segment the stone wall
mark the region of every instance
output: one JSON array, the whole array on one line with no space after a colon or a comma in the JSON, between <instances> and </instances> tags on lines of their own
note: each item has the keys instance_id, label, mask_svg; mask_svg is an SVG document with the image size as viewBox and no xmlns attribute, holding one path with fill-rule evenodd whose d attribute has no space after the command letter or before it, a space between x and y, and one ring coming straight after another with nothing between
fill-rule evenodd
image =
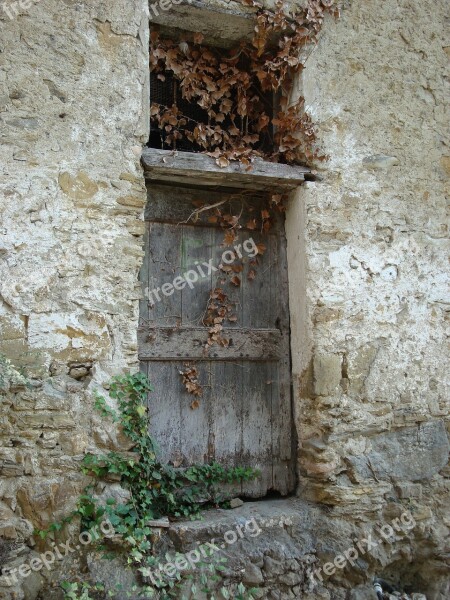
<instances>
[{"instance_id":1,"label":"stone wall","mask_svg":"<svg viewBox=\"0 0 450 600\"><path fill-rule=\"evenodd\" d=\"M299 597L306 591L276 579L299 571L304 583L302 556L324 563L375 524L389 521L407 507L417 522L406 543L389 544L351 568L331 576L312 598L359 598L349 588L365 585L372 575L395 577L436 600L448 597L445 562L450 506L448 456L448 388L445 381L446 251L448 247L444 195L450 162L444 108L444 14L448 4L442 0L357 0L345 3L340 20L327 19L321 40L308 59L301 86L329 160L318 167L320 181L307 183L292 201L288 216L296 412L299 439L299 496L309 504L290 508L302 517L294 534L280 536L282 569L274 580L264 573L272 538L261 551L245 545L236 549L236 574L251 554L253 575L260 573L276 598ZM29 389L15 370L1 379L0 484L0 561L20 565L36 542L31 532L68 513L84 483L78 465L87 450L127 448L127 442L92 412L92 391L116 373L137 366L138 274L142 259L143 206L147 198L138 158L148 135L148 27L144 0L97 0L90 2L39 0L11 18L0 7L2 83L0 102L1 128L0 351L33 380ZM36 573L19 588L0 578L0 597L34 600L45 581ZM363 587L360 598L370 597Z\"/></svg>"},{"instance_id":2,"label":"stone wall","mask_svg":"<svg viewBox=\"0 0 450 600\"><path fill-rule=\"evenodd\" d=\"M305 342L293 348L294 371L299 375L297 419L300 436L300 497L329 504L335 514L359 522L376 519L386 508L408 502L416 513L427 517L422 521L428 533L429 556L444 556L443 540L449 524L448 416L449 412L448 377L444 366L446 321L448 317L448 219L446 213L446 194L449 174L448 115L445 109L445 75L449 46L443 30L448 3L411 0L376 2L366 0L345 3L339 22L329 20L317 47L308 58L300 87L309 110L318 125L322 144L330 159L317 168L322 180L304 185L292 202L288 230L292 255L304 245L304 265L293 260L292 276L306 291L306 305L292 289L291 302L295 325ZM422 576L433 578L431 565L428 561ZM294 243L300 229L304 238L302 244Z\"/></svg>"},{"instance_id":3,"label":"stone wall","mask_svg":"<svg viewBox=\"0 0 450 600\"><path fill-rule=\"evenodd\" d=\"M31 542L32 527L44 527L71 510L83 485L78 463L88 449L120 447L123 441L92 412L92 389L119 372L137 365L136 336L140 290L138 275L142 259L143 207L147 199L139 161L142 146L148 138L148 24L144 1L114 0L87 2L43 0L32 3L12 19L0 8L1 43L1 75L0 117L2 136L1 156L0 319L0 351L32 378L32 389L23 388L18 377L4 378L1 399L0 470L1 561L11 549L10 559L27 552L21 542ZM26 598L34 598L33 591L40 586L39 574L27 579ZM15 2L6 2L14 17Z\"/></svg>"}]
</instances>

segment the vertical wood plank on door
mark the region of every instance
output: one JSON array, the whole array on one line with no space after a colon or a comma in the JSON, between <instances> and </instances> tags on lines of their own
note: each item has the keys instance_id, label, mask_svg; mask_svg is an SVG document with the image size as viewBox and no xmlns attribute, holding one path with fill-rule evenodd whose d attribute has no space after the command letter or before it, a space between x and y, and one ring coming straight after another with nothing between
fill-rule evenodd
<instances>
[{"instance_id":1,"label":"vertical wood plank on door","mask_svg":"<svg viewBox=\"0 0 450 600\"><path fill-rule=\"evenodd\" d=\"M182 389L179 371L182 367L182 363L175 361L149 361L148 376L154 390L149 394L148 403L150 419L150 432L159 445L161 460L168 462L178 461L181 456L181 435L182 427L180 402Z\"/></svg>"},{"instance_id":2,"label":"vertical wood plank on door","mask_svg":"<svg viewBox=\"0 0 450 600\"><path fill-rule=\"evenodd\" d=\"M147 257L149 256L149 235L151 224L147 222L145 223L144 242L145 259L143 262L140 271L139 281L141 282L143 297L140 301L139 312L140 317L139 322L140 325L147 325L149 320L149 307L147 293L149 286L149 272L150 262Z\"/></svg>"},{"instance_id":3,"label":"vertical wood plank on door","mask_svg":"<svg viewBox=\"0 0 450 600\"><path fill-rule=\"evenodd\" d=\"M182 304L182 327L192 327L201 325L206 308L211 288L211 276L207 267L202 263L208 263L212 254L212 229L195 227L188 225L182 225L181 273L192 271L198 275L198 280L192 283L192 287L187 284L181 292ZM210 385L211 371L209 362L203 361L192 363L197 369L199 382L202 387L202 394L198 399L199 407L192 409L191 405L197 399L185 390L180 393L182 430L181 435L181 448L184 459L184 464L205 463L209 461L209 433L211 401L211 389ZM206 328L204 338L206 342L208 336ZM188 367L183 366L183 370Z\"/></svg>"},{"instance_id":4,"label":"vertical wood plank on door","mask_svg":"<svg viewBox=\"0 0 450 600\"><path fill-rule=\"evenodd\" d=\"M266 328L270 327L270 317L273 312L273 307L270 302L271 280L271 275L272 269L270 251L270 241L272 236L264 235L257 232L252 232L251 237L256 244L264 244L266 250L263 256L257 255L254 260L258 263L255 265L249 265L250 260L246 259L247 265L242 278L243 298L242 326L252 328ZM255 278L250 280L248 276L249 270L253 270L255 274ZM247 241L249 236L244 236Z\"/></svg>"},{"instance_id":5,"label":"vertical wood plank on door","mask_svg":"<svg viewBox=\"0 0 450 600\"><path fill-rule=\"evenodd\" d=\"M242 465L242 446L243 424L242 412L243 406L243 364L239 361L234 362L211 363L212 373L211 409L210 414L211 421L210 426L210 448L212 459L227 467L233 467ZM240 493L242 488L239 484L221 486L225 494Z\"/></svg>"},{"instance_id":6,"label":"vertical wood plank on door","mask_svg":"<svg viewBox=\"0 0 450 600\"><path fill-rule=\"evenodd\" d=\"M175 291L176 295L181 293L182 303L182 322L183 326L201 326L211 288L211 278L208 267L203 265L203 263L208 263L212 256L213 232L212 228L203 228L183 225L182 234L181 272L185 273L192 270L191 281L194 277L194 273L198 275L198 280L190 285L186 285L181 292ZM201 277L203 272L206 277Z\"/></svg>"},{"instance_id":7,"label":"vertical wood plank on door","mask_svg":"<svg viewBox=\"0 0 450 600\"><path fill-rule=\"evenodd\" d=\"M181 256L182 228L163 223L152 223L149 232L149 285L150 289L160 288L159 295L160 301L155 295L153 307L150 302L149 311L149 321L155 325L164 326L174 326L181 323L182 307L181 295L176 289L169 297L160 290L165 283L172 283L175 277L181 274Z\"/></svg>"},{"instance_id":8,"label":"vertical wood plank on door","mask_svg":"<svg viewBox=\"0 0 450 600\"><path fill-rule=\"evenodd\" d=\"M197 399L191 394L181 387L180 396L181 432L181 450L184 467L195 463L204 464L210 462L209 451L211 413L211 363L204 361L195 364L198 371L198 379L203 389L202 394L198 399L199 406L196 408L191 408L191 404Z\"/></svg>"},{"instance_id":9,"label":"vertical wood plank on door","mask_svg":"<svg viewBox=\"0 0 450 600\"><path fill-rule=\"evenodd\" d=\"M234 252L233 248L234 244L230 246L224 245L225 230L216 227L213 231L213 249L212 254L214 266L218 268L213 279L214 287L218 287L223 289L233 307L233 313L237 318L237 322L232 322L224 321L224 328L238 328L242 326L242 283L239 287L229 282L235 274L242 278L242 273L235 273L233 272L227 273L220 269L219 265L227 266L225 262L221 262L224 252ZM243 234L239 232L235 243L238 243ZM229 266L237 265L240 261L234 261ZM228 253L226 257L228 261Z\"/></svg>"},{"instance_id":10,"label":"vertical wood plank on door","mask_svg":"<svg viewBox=\"0 0 450 600\"><path fill-rule=\"evenodd\" d=\"M243 483L243 491L247 496L260 497L262 490L266 491L272 488L272 465L273 461L272 450L272 433L271 429L272 419L272 399L271 376L272 372L271 363L258 363L245 363L243 373L243 414L242 425L243 433L242 456L242 464L260 470L260 476L256 480Z\"/></svg>"},{"instance_id":11,"label":"vertical wood plank on door","mask_svg":"<svg viewBox=\"0 0 450 600\"><path fill-rule=\"evenodd\" d=\"M219 362L211 363L212 372L211 417L211 424L213 435L214 459L225 465L234 466L239 463L242 449L242 364L237 360L236 362Z\"/></svg>"}]
</instances>

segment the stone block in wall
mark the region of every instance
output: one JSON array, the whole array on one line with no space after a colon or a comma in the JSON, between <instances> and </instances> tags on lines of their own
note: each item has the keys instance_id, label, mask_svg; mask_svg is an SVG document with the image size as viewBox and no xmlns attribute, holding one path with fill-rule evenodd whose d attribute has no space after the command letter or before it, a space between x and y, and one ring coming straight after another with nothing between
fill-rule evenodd
<instances>
[{"instance_id":1,"label":"stone block in wall","mask_svg":"<svg viewBox=\"0 0 450 600\"><path fill-rule=\"evenodd\" d=\"M125 504L130 501L131 496L131 492L125 489L118 483L112 483L99 482L95 490L94 494L99 504L105 505L109 499L114 499L117 504Z\"/></svg>"},{"instance_id":2,"label":"stone block in wall","mask_svg":"<svg viewBox=\"0 0 450 600\"><path fill-rule=\"evenodd\" d=\"M24 316L16 314L9 314L5 315L0 315L0 355L6 356L10 363L20 374L23 370L27 376L35 377L39 377L43 375L45 371L41 354L30 349L27 342L27 330L25 325L26 321ZM2 369L0 364L0 371Z\"/></svg>"},{"instance_id":3,"label":"stone block in wall","mask_svg":"<svg viewBox=\"0 0 450 600\"><path fill-rule=\"evenodd\" d=\"M398 427L404 425L408 426L429 420L428 412L426 406L418 406L416 404L412 405L401 406L394 410L394 424Z\"/></svg>"},{"instance_id":4,"label":"stone block in wall","mask_svg":"<svg viewBox=\"0 0 450 600\"><path fill-rule=\"evenodd\" d=\"M347 367L347 375L349 382L348 394L358 395L363 391L365 382L369 374L372 365L378 352L378 346L374 344L368 344L359 348L354 352L349 353Z\"/></svg>"},{"instance_id":5,"label":"stone block in wall","mask_svg":"<svg viewBox=\"0 0 450 600\"><path fill-rule=\"evenodd\" d=\"M78 498L82 488L81 482L58 482L54 480L46 479L34 479L34 481L23 484L17 491L17 503L23 517L32 523L35 528L45 528L52 522L66 516L74 509Z\"/></svg>"},{"instance_id":6,"label":"stone block in wall","mask_svg":"<svg viewBox=\"0 0 450 600\"><path fill-rule=\"evenodd\" d=\"M25 323L23 318L19 315L11 314L5 314L0 316L0 344L7 340L15 340L22 339L26 337Z\"/></svg>"},{"instance_id":7,"label":"stone block in wall","mask_svg":"<svg viewBox=\"0 0 450 600\"><path fill-rule=\"evenodd\" d=\"M243 584L250 586L258 585L264 582L264 578L260 568L252 563L249 563L246 568L243 575Z\"/></svg>"},{"instance_id":8,"label":"stone block in wall","mask_svg":"<svg viewBox=\"0 0 450 600\"><path fill-rule=\"evenodd\" d=\"M122 592L113 593L119 590L128 590L127 597L131 600L143 600L143 596L137 592L133 594L131 591L139 582L137 574L131 569L126 567L126 559L116 558L109 560L102 559L102 554L92 552L87 554L86 560L88 569L91 576L94 581L104 581L106 585L106 589L111 591L113 600L121 600L122 596Z\"/></svg>"},{"instance_id":9,"label":"stone block in wall","mask_svg":"<svg viewBox=\"0 0 450 600\"><path fill-rule=\"evenodd\" d=\"M314 357L313 368L314 394L318 396L325 396L334 394L338 388L342 377L342 357L337 354L316 354Z\"/></svg>"},{"instance_id":10,"label":"stone block in wall","mask_svg":"<svg viewBox=\"0 0 450 600\"><path fill-rule=\"evenodd\" d=\"M65 413L49 412L39 411L32 413L18 413L14 420L15 425L19 430L23 429L27 430L32 429L73 429L76 424L73 417Z\"/></svg>"},{"instance_id":11,"label":"stone block in wall","mask_svg":"<svg viewBox=\"0 0 450 600\"><path fill-rule=\"evenodd\" d=\"M266 578L272 578L282 574L284 571L284 567L282 562L274 559L267 555L264 559L264 567L263 567Z\"/></svg>"},{"instance_id":12,"label":"stone block in wall","mask_svg":"<svg viewBox=\"0 0 450 600\"><path fill-rule=\"evenodd\" d=\"M369 584L361 585L351 590L350 589L349 600L377 600L377 596L375 592L372 583Z\"/></svg>"},{"instance_id":13,"label":"stone block in wall","mask_svg":"<svg viewBox=\"0 0 450 600\"><path fill-rule=\"evenodd\" d=\"M74 455L79 455L83 454L86 450L89 444L90 439L87 431L82 431L78 430L76 435L73 435L73 432L63 432L59 434L59 444L63 453L73 456Z\"/></svg>"},{"instance_id":14,"label":"stone block in wall","mask_svg":"<svg viewBox=\"0 0 450 600\"><path fill-rule=\"evenodd\" d=\"M92 205L88 202L96 195L99 190L99 184L91 179L85 172L81 171L74 176L67 172L64 172L59 175L59 184L62 191L70 198L75 201L81 207ZM104 182L103 187L108 187Z\"/></svg>"},{"instance_id":15,"label":"stone block in wall","mask_svg":"<svg viewBox=\"0 0 450 600\"><path fill-rule=\"evenodd\" d=\"M381 509L385 502L385 494L392 492L392 485L383 482L361 485L335 485L320 483L310 480L302 485L301 490L301 495L304 499L315 502L319 502L328 505L346 507L353 514L369 512L374 512Z\"/></svg>"},{"instance_id":16,"label":"stone block in wall","mask_svg":"<svg viewBox=\"0 0 450 600\"><path fill-rule=\"evenodd\" d=\"M70 397L65 391L66 387L64 378L60 377L59 379L53 378L48 379L38 388L27 388L15 394L15 396L12 401L12 408L16 411L59 411L70 410L71 406Z\"/></svg>"},{"instance_id":17,"label":"stone block in wall","mask_svg":"<svg viewBox=\"0 0 450 600\"><path fill-rule=\"evenodd\" d=\"M0 525L0 538L23 542L29 540L33 533L33 526L28 520L19 518L15 516L2 521Z\"/></svg>"},{"instance_id":18,"label":"stone block in wall","mask_svg":"<svg viewBox=\"0 0 450 600\"><path fill-rule=\"evenodd\" d=\"M433 512L429 506L421 505L418 504L414 506L414 512L413 516L416 521L429 520L433 518Z\"/></svg>"},{"instance_id":19,"label":"stone block in wall","mask_svg":"<svg viewBox=\"0 0 450 600\"><path fill-rule=\"evenodd\" d=\"M417 483L405 482L400 482L394 487L400 499L416 498L419 499L422 497L422 485Z\"/></svg>"},{"instance_id":20,"label":"stone block in wall","mask_svg":"<svg viewBox=\"0 0 450 600\"><path fill-rule=\"evenodd\" d=\"M331 448L326 446L320 439L316 438L315 440L308 440L303 447L300 458L300 464L302 471L312 478L327 478L338 469L341 461L337 453Z\"/></svg>"},{"instance_id":21,"label":"stone block in wall","mask_svg":"<svg viewBox=\"0 0 450 600\"><path fill-rule=\"evenodd\" d=\"M371 170L388 170L394 166L399 165L399 159L393 156L381 155L372 155L364 158L362 162L365 168Z\"/></svg>"},{"instance_id":22,"label":"stone block in wall","mask_svg":"<svg viewBox=\"0 0 450 600\"><path fill-rule=\"evenodd\" d=\"M49 350L54 358L71 362L85 361L107 357L111 347L111 342L105 317L97 313L85 311L70 313L34 314L30 316L28 331L30 348Z\"/></svg>"},{"instance_id":23,"label":"stone block in wall","mask_svg":"<svg viewBox=\"0 0 450 600\"><path fill-rule=\"evenodd\" d=\"M30 538L33 532L33 527L30 522L17 516L9 506L4 502L0 501L0 538L8 540L12 540L17 543L22 543Z\"/></svg>"},{"instance_id":24,"label":"stone block in wall","mask_svg":"<svg viewBox=\"0 0 450 600\"><path fill-rule=\"evenodd\" d=\"M330 592L321 586L316 587L311 593L307 593L305 594L300 586L295 587L293 590L294 594L298 594L295 596L304 600L330 600L331 597Z\"/></svg>"},{"instance_id":25,"label":"stone block in wall","mask_svg":"<svg viewBox=\"0 0 450 600\"><path fill-rule=\"evenodd\" d=\"M27 351L26 332L23 319L18 315L0 315L0 353L6 356L14 365L19 366L21 365L20 358L25 355Z\"/></svg>"},{"instance_id":26,"label":"stone block in wall","mask_svg":"<svg viewBox=\"0 0 450 600\"><path fill-rule=\"evenodd\" d=\"M26 577L21 577L17 571L22 565L27 564L34 558L39 558L39 554L35 551L31 551L22 543L6 541L0 538L0 550L1 564L3 575L0 576L0 600L36 600L43 586L44 580L40 572L30 571ZM7 574L16 569L16 576L13 572L8 578Z\"/></svg>"},{"instance_id":27,"label":"stone block in wall","mask_svg":"<svg viewBox=\"0 0 450 600\"><path fill-rule=\"evenodd\" d=\"M12 460L6 459L2 459L4 460L0 460L0 476L5 477L19 477L25 474L24 467L22 464L18 464Z\"/></svg>"},{"instance_id":28,"label":"stone block in wall","mask_svg":"<svg viewBox=\"0 0 450 600\"><path fill-rule=\"evenodd\" d=\"M372 450L366 454L358 456L349 456L345 459L356 475L362 478L372 479L376 477L380 479L398 481L404 480L417 481L430 478L437 473L447 464L449 451L449 442L443 421L434 421L415 427L409 427L371 437Z\"/></svg>"}]
</instances>

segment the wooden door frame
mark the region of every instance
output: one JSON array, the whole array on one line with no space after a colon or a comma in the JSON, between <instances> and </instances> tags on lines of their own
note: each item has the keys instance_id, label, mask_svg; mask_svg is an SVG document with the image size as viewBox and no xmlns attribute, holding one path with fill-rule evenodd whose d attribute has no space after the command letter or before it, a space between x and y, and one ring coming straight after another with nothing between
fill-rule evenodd
<instances>
[{"instance_id":1,"label":"wooden door frame","mask_svg":"<svg viewBox=\"0 0 450 600\"><path fill-rule=\"evenodd\" d=\"M310 354L310 346L308 339L306 304L305 283L304 208L300 193L301 185L309 178L310 170L304 167L284 165L256 159L250 172L240 163L232 163L224 169L217 166L214 159L203 154L145 148L142 157L142 162L147 182L151 184L180 185L210 188L240 189L288 194L288 199L285 227L288 274L288 289L290 326L291 402L292 454L294 469L298 479L298 436L300 385L300 376L305 370Z\"/></svg>"}]
</instances>

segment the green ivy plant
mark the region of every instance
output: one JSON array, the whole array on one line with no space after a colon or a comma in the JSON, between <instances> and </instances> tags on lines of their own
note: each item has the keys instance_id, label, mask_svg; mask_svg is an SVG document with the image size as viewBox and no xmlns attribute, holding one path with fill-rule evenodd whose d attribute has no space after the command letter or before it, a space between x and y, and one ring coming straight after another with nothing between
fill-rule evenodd
<instances>
[{"instance_id":1,"label":"green ivy plant","mask_svg":"<svg viewBox=\"0 0 450 600\"><path fill-rule=\"evenodd\" d=\"M89 506L96 503L88 493L83 499L83 511L84 525L89 526L92 519L97 521L106 515L118 533L125 535L138 533L138 538L145 537L149 534L145 526L146 521L164 516L176 518L199 517L201 503L217 504L219 497L218 485L225 483L237 483L250 480L257 475L254 469L239 467L227 469L217 463L202 465L196 465L183 469L179 469L161 462L158 457L157 446L149 433L149 419L146 405L147 395L152 389L147 377L140 372L115 378L110 387L109 395L118 402L118 411L111 409L103 396L96 394L95 406L104 416L110 418L121 426L123 432L133 443L132 452L123 454L114 451L102 456L90 454L85 457L82 464L83 472L101 479L112 477L120 480L121 485L131 492L130 502L126 504L115 504L112 499L105 507Z\"/></svg>"},{"instance_id":2,"label":"green ivy plant","mask_svg":"<svg viewBox=\"0 0 450 600\"><path fill-rule=\"evenodd\" d=\"M217 463L193 466L183 469L178 469L159 460L156 444L149 433L149 416L146 404L148 393L153 390L148 379L142 372L115 377L110 385L109 396L117 401L117 410L111 408L104 397L97 392L95 399L95 408L119 426L133 444L131 451L126 453L115 452L99 455L87 454L82 463L83 473L94 476L94 482L88 485L79 499L76 510L61 522L52 524L47 530L38 532L43 539L52 531L57 531L77 516L81 518L81 527L87 530L106 519L110 521L116 533L120 535L128 552L128 565L136 567L144 577L147 571L156 567L160 559L152 554L151 531L148 521L165 516L173 519L199 517L201 505L216 505L219 501L219 485L225 483L236 483L251 480L259 474L254 469L241 467L225 468ZM196 584L192 574L182 572L158 586L145 585L138 591L149 597L167 598L195 597ZM121 503L111 498L101 505L95 496L95 481L104 478L118 480L130 493L129 502ZM99 592L99 584L64 582L65 600L90 600L89 591ZM205 565L200 577L201 589L207 594L213 585L217 587L218 572L224 569L220 560ZM253 598L252 592L239 583L234 598ZM219 595L210 598L230 598L228 590L223 588ZM191 578L189 595L179 595Z\"/></svg>"},{"instance_id":3,"label":"green ivy plant","mask_svg":"<svg viewBox=\"0 0 450 600\"><path fill-rule=\"evenodd\" d=\"M92 584L85 582L80 583L76 582L70 582L66 581L61 583L61 587L64 592L64 600L96 600L89 593L96 592L104 592L105 588L103 584L100 583ZM108 594L110 598L113 594Z\"/></svg>"}]
</instances>

